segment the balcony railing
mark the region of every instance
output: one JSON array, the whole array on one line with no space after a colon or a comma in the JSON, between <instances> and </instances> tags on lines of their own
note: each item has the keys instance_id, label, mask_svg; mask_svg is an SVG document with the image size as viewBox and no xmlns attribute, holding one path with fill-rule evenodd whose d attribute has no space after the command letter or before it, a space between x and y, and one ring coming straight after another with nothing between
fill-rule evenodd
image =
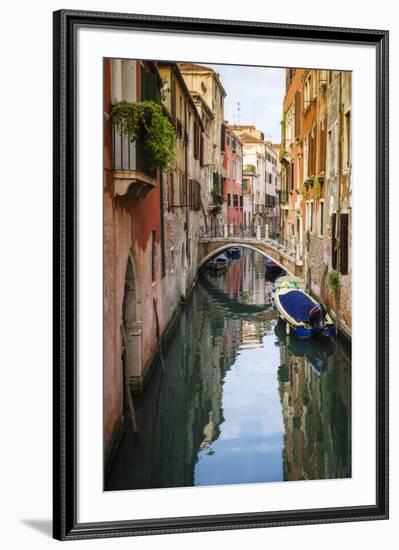
<instances>
[{"instance_id":1,"label":"balcony railing","mask_svg":"<svg viewBox=\"0 0 399 550\"><path fill-rule=\"evenodd\" d=\"M266 198L265 196L266 202L266 207L271 208L275 207L276 203L276 197L273 195L266 194Z\"/></svg>"},{"instance_id":2,"label":"balcony railing","mask_svg":"<svg viewBox=\"0 0 399 550\"><path fill-rule=\"evenodd\" d=\"M143 136L139 136L133 143L130 139L113 128L112 135L112 147L113 151L112 160L112 165L114 173L114 194L120 196L128 194L140 198L144 198L152 188L156 187L156 170L152 166L145 148L145 142Z\"/></svg>"},{"instance_id":3,"label":"balcony railing","mask_svg":"<svg viewBox=\"0 0 399 550\"><path fill-rule=\"evenodd\" d=\"M151 178L155 177L156 171L151 165L146 151L144 146L145 144L144 138L141 136L136 140L132 142L129 138L123 135L113 128L113 169L116 170L141 172Z\"/></svg>"}]
</instances>

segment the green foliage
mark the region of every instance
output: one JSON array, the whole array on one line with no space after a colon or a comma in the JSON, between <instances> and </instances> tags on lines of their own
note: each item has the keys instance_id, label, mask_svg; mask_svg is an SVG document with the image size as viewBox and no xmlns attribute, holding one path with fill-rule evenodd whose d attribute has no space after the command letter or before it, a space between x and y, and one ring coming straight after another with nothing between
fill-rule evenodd
<instances>
[{"instance_id":1,"label":"green foliage","mask_svg":"<svg viewBox=\"0 0 399 550\"><path fill-rule=\"evenodd\" d=\"M336 300L338 299L340 288L340 284L339 275L337 271L330 271L328 274L328 284L331 289L333 292Z\"/></svg>"},{"instance_id":2,"label":"green foliage","mask_svg":"<svg viewBox=\"0 0 399 550\"><path fill-rule=\"evenodd\" d=\"M112 124L119 132L127 137L132 141L137 140L141 135L144 139L144 147L149 157L150 163L161 170L167 172L171 170L171 165L175 158L175 132L173 127L167 116L163 113L161 105L152 101L146 100L141 102L131 102L123 101L119 102L112 107L111 114Z\"/></svg>"}]
</instances>

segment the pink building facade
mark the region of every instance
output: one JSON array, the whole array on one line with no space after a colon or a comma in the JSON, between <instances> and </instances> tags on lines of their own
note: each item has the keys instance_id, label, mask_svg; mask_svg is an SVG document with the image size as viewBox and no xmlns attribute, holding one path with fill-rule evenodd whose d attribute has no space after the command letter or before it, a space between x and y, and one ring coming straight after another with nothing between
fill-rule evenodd
<instances>
[{"instance_id":1,"label":"pink building facade","mask_svg":"<svg viewBox=\"0 0 399 550\"><path fill-rule=\"evenodd\" d=\"M242 175L243 164L242 155L242 144L239 137L226 125L224 125L222 135L224 139L223 143L224 147L223 158L223 191L226 208L226 223L238 226L243 225L243 206Z\"/></svg>"}]
</instances>

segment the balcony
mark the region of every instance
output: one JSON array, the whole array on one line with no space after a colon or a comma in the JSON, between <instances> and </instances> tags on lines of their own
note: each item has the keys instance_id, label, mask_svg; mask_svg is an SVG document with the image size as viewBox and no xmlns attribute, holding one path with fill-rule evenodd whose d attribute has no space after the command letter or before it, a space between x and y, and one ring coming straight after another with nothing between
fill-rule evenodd
<instances>
[{"instance_id":1,"label":"balcony","mask_svg":"<svg viewBox=\"0 0 399 550\"><path fill-rule=\"evenodd\" d=\"M276 205L276 197L273 195L266 194L266 198L265 196L266 202L266 207L269 208L274 208Z\"/></svg>"},{"instance_id":2,"label":"balcony","mask_svg":"<svg viewBox=\"0 0 399 550\"><path fill-rule=\"evenodd\" d=\"M114 196L128 196L134 198L145 198L152 189L156 187L156 171L151 165L144 147L144 140L142 136L133 142L113 128L112 138L113 152Z\"/></svg>"}]
</instances>

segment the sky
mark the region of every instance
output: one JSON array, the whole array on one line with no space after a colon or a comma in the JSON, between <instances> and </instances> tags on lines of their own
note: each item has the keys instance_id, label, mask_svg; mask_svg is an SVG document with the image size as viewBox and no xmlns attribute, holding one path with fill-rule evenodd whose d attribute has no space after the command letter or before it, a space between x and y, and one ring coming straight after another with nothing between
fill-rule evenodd
<instances>
[{"instance_id":1,"label":"sky","mask_svg":"<svg viewBox=\"0 0 399 550\"><path fill-rule=\"evenodd\" d=\"M265 139L270 140L274 143L281 143L281 131L282 107L285 89L285 69L226 65L212 65L206 64L219 73L221 82L227 93L225 100L225 119L234 124L255 124L259 130L264 131ZM238 101L240 105L240 113L239 120L237 105Z\"/></svg>"}]
</instances>

